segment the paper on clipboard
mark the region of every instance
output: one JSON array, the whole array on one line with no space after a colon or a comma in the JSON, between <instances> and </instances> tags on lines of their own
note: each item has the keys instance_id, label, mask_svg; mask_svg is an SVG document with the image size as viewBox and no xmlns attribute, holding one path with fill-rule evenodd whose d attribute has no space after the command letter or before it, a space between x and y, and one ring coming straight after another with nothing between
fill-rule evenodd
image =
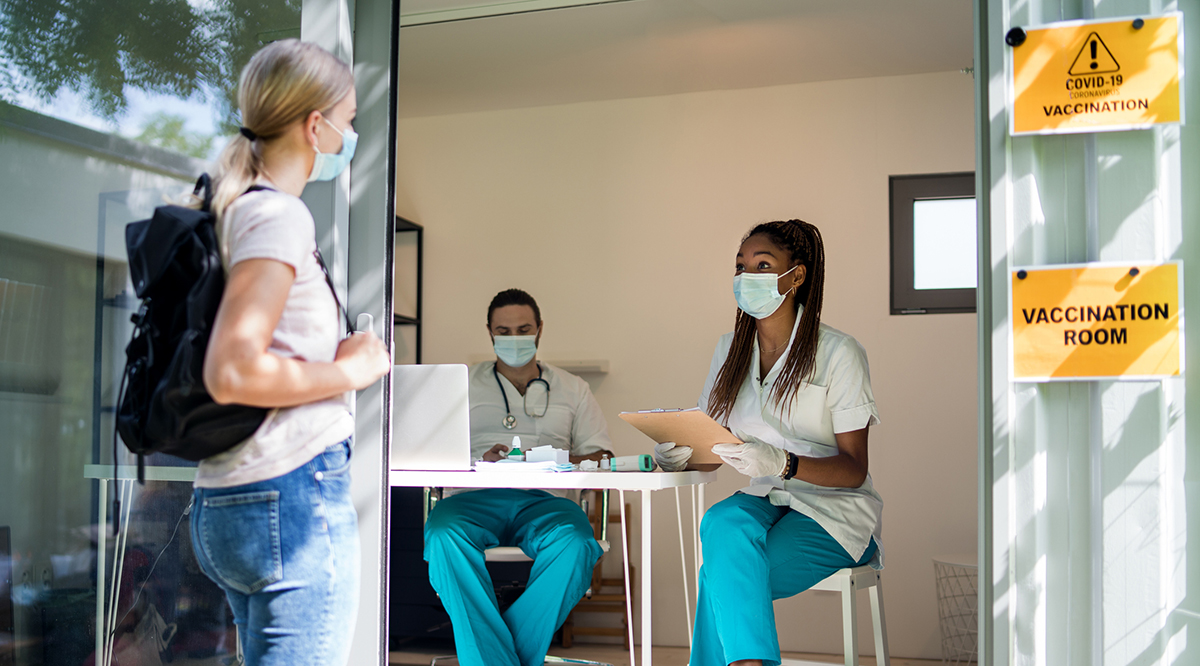
<instances>
[{"instance_id":1,"label":"paper on clipboard","mask_svg":"<svg viewBox=\"0 0 1200 666\"><path fill-rule=\"evenodd\" d=\"M658 443L672 441L679 445L692 447L693 452L688 465L688 469L711 469L722 464L722 459L711 451L713 445L721 443L743 443L740 439L697 407L685 409L660 409L620 413L619 416Z\"/></svg>"}]
</instances>

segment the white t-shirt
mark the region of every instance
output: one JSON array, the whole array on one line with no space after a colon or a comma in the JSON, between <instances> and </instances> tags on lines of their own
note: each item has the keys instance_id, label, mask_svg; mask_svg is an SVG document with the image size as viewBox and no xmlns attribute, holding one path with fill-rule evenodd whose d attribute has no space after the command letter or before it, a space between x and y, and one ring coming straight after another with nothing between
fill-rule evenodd
<instances>
[{"instance_id":1,"label":"white t-shirt","mask_svg":"<svg viewBox=\"0 0 1200 666\"><path fill-rule=\"evenodd\" d=\"M271 259L293 267L295 276L268 351L285 357L318 362L333 362L341 336L341 319L332 293L316 257L315 226L310 212L300 199L276 190L250 192L236 199L227 209L219 232L227 271L238 263L250 259ZM326 448L351 436L355 428L348 393L296 407L273 409L253 436L229 450L199 462L195 486L211 488L237 486L278 477L301 467Z\"/></svg>"},{"instance_id":2,"label":"white t-shirt","mask_svg":"<svg viewBox=\"0 0 1200 666\"><path fill-rule=\"evenodd\" d=\"M873 396L866 353L854 338L825 324L820 325L812 381L803 383L789 404L776 404L771 393L797 334L794 326L787 348L760 384L760 355L756 335L750 366L739 392L727 425L742 441L755 441L775 446L800 456L829 457L838 454L835 434L854 431L880 423ZM874 536L879 549L870 564L882 569L883 553L881 535L883 502L868 476L859 488L827 488L796 479L786 481L776 477L754 478L743 493L769 498L775 506L787 506L815 520L856 560L860 559ZM711 390L732 344L733 332L719 340L697 407L706 411Z\"/></svg>"},{"instance_id":3,"label":"white t-shirt","mask_svg":"<svg viewBox=\"0 0 1200 666\"><path fill-rule=\"evenodd\" d=\"M559 368L541 362L542 377L549 385L549 394L536 385L527 389L528 401L503 374L492 372L496 365L493 361L476 364L469 371L470 426L472 458L478 459L497 443L511 446L513 436L520 436L522 449L526 450L539 446L550 445L579 457L612 448L604 416L586 381ZM513 429L504 429L505 397L516 422Z\"/></svg>"}]
</instances>

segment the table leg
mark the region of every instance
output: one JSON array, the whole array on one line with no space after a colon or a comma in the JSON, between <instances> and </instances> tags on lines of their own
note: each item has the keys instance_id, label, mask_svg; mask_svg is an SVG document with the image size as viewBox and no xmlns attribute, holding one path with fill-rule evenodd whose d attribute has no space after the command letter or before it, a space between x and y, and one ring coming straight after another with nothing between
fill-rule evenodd
<instances>
[{"instance_id":1,"label":"table leg","mask_svg":"<svg viewBox=\"0 0 1200 666\"><path fill-rule=\"evenodd\" d=\"M104 661L105 639L105 625L104 621L106 568L107 528L105 522L108 488L106 479L98 479L99 487L98 496L97 545L97 590L96 613L94 659L95 664L103 666L108 664Z\"/></svg>"},{"instance_id":2,"label":"table leg","mask_svg":"<svg viewBox=\"0 0 1200 666\"><path fill-rule=\"evenodd\" d=\"M696 485L698 498L698 502L694 509L693 516L694 522L695 548L694 552L695 562L695 576L697 595L699 595L700 577L700 570L703 563L702 546L700 536L700 527L703 516L706 510L705 499L705 494L706 484L702 483Z\"/></svg>"},{"instance_id":3,"label":"table leg","mask_svg":"<svg viewBox=\"0 0 1200 666\"><path fill-rule=\"evenodd\" d=\"M685 617L690 649L692 642L693 630L692 625L692 616L690 608L690 597L688 580L686 550L684 536L684 527L682 517L680 494L679 486L674 488L678 530L681 561L681 568L683 584L683 593L685 605Z\"/></svg>"},{"instance_id":4,"label":"table leg","mask_svg":"<svg viewBox=\"0 0 1200 666\"><path fill-rule=\"evenodd\" d=\"M696 518L697 531L696 532L698 540L699 538L699 526L706 511L706 484L698 484L699 513ZM703 563L703 559L702 550L698 550L699 556L699 562L701 566Z\"/></svg>"},{"instance_id":5,"label":"table leg","mask_svg":"<svg viewBox=\"0 0 1200 666\"><path fill-rule=\"evenodd\" d=\"M621 522L621 538L623 554L622 560L627 622L627 642L630 658L630 666L636 666L634 639L631 586L629 562L629 538L630 533L627 527L627 518L625 508L625 501L624 490L618 490L619 496L619 506Z\"/></svg>"},{"instance_id":6,"label":"table leg","mask_svg":"<svg viewBox=\"0 0 1200 666\"><path fill-rule=\"evenodd\" d=\"M652 666L652 577L651 573L652 559L652 507L650 490L642 490L642 537L641 541L642 589L641 609L642 615L642 666Z\"/></svg>"}]
</instances>

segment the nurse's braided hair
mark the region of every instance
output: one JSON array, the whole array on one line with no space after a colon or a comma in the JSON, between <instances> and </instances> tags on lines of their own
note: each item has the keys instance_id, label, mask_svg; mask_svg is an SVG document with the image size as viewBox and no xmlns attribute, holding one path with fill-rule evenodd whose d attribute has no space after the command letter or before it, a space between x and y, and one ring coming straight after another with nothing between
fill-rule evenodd
<instances>
[{"instance_id":1,"label":"nurse's braided hair","mask_svg":"<svg viewBox=\"0 0 1200 666\"><path fill-rule=\"evenodd\" d=\"M804 283L797 288L793 303L796 308L803 302L804 307L793 344L769 397L776 403L788 405L804 381L810 380L814 371L823 294L825 257L821 235L816 227L801 220L766 222L755 226L742 240L742 244L752 236L763 235L775 245L789 253L792 265L805 265L806 275ZM738 309L733 340L728 355L716 378L708 400L707 411L717 421L727 423L740 389L750 368L756 329L756 319Z\"/></svg>"}]
</instances>

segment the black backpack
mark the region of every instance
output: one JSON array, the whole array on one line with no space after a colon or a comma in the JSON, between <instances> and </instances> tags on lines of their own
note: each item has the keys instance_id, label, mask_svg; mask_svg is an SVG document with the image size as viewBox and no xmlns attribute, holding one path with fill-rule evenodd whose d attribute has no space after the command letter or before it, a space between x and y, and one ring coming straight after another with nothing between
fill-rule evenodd
<instances>
[{"instance_id":1,"label":"black backpack","mask_svg":"<svg viewBox=\"0 0 1200 666\"><path fill-rule=\"evenodd\" d=\"M214 402L203 384L203 365L210 334L226 283L211 206L212 186L208 173L199 177L193 194L204 197L200 210L174 205L157 206L151 219L128 223L125 236L130 273L136 294L143 302L132 320L136 328L126 351L127 360L119 392L116 429L130 451L138 455L138 481L144 482L144 455L159 452L196 462L227 450L250 437L264 421L269 409L242 405L221 405ZM319 250L315 252L340 310L344 314ZM258 185L250 187L246 192L270 189Z\"/></svg>"}]
</instances>

